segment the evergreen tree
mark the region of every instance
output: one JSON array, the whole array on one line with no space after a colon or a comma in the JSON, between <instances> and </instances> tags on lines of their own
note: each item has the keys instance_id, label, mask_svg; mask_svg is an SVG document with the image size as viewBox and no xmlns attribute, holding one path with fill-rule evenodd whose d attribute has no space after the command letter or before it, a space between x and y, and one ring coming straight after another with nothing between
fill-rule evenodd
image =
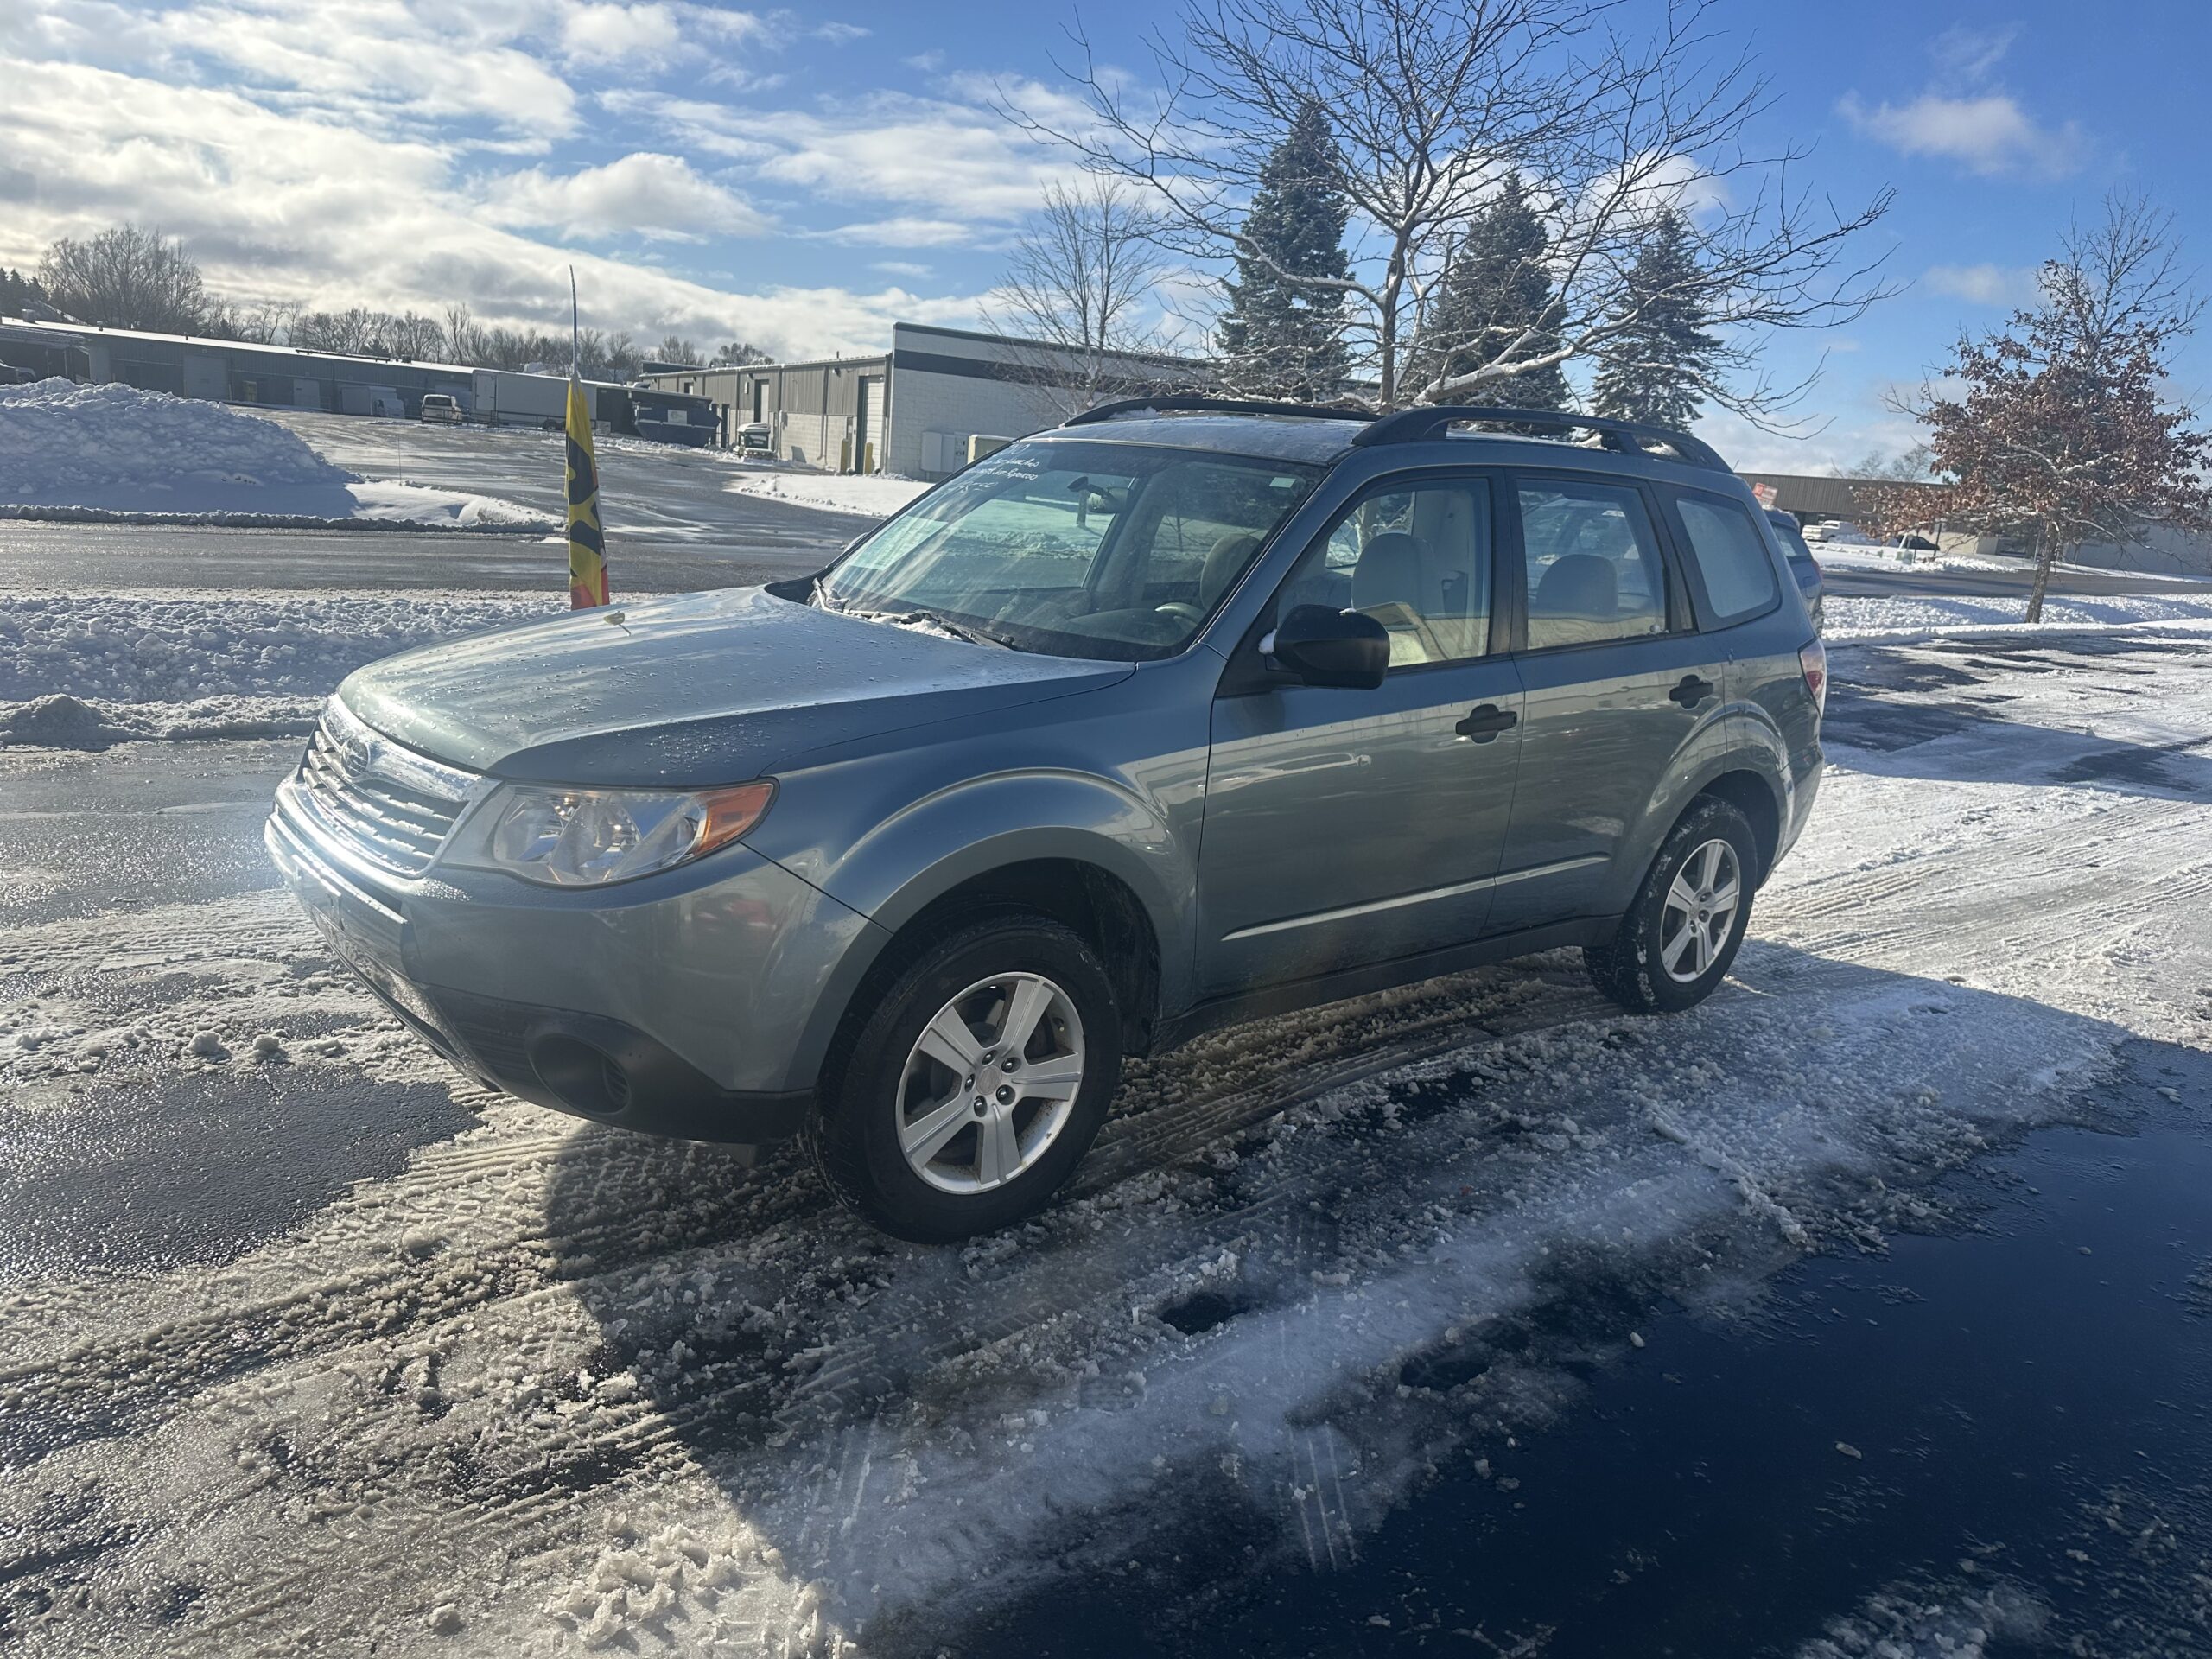
<instances>
[{"instance_id":1,"label":"evergreen tree","mask_svg":"<svg viewBox=\"0 0 2212 1659\"><path fill-rule=\"evenodd\" d=\"M1341 184L1337 147L1325 111L1311 99L1300 107L1287 133L1268 158L1244 221L1235 277L1225 283L1230 305L1218 333L1228 378L1241 389L1274 397L1326 401L1341 394L1346 375L1343 291L1311 280L1347 278L1351 269L1344 242L1349 212Z\"/></svg>"},{"instance_id":2,"label":"evergreen tree","mask_svg":"<svg viewBox=\"0 0 2212 1659\"><path fill-rule=\"evenodd\" d=\"M45 300L45 293L39 282L11 269L0 269L0 315L20 316L29 303Z\"/></svg>"},{"instance_id":3,"label":"evergreen tree","mask_svg":"<svg viewBox=\"0 0 2212 1659\"><path fill-rule=\"evenodd\" d=\"M1472 373L1507 354L1523 360L1556 348L1564 314L1546 263L1548 235L1518 175L1510 175L1493 198L1472 218L1443 272L1415 341L1409 384L1416 391ZM1571 402L1563 369L1554 364L1446 394L1448 401L1491 402L1540 410L1566 410Z\"/></svg>"},{"instance_id":4,"label":"evergreen tree","mask_svg":"<svg viewBox=\"0 0 2212 1659\"><path fill-rule=\"evenodd\" d=\"M1707 314L1697 296L1703 291L1689 225L1679 210L1669 209L1657 219L1627 275L1627 299L1638 313L1634 324L1604 347L1605 360L1593 382L1593 408L1600 414L1686 430L1697 417L1721 341L1704 331Z\"/></svg>"}]
</instances>

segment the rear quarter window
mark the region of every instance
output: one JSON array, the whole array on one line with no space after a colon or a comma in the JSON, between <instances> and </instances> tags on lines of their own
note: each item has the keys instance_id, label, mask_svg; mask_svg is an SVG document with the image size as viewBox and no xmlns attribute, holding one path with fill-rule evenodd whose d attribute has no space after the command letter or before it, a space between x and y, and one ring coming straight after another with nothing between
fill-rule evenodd
<instances>
[{"instance_id":1,"label":"rear quarter window","mask_svg":"<svg viewBox=\"0 0 2212 1659\"><path fill-rule=\"evenodd\" d=\"M1762 613L1778 601L1780 591L1770 554L1749 512L1731 501L1680 493L1673 500L1684 535L1685 547L1703 589L1707 626L1726 626Z\"/></svg>"}]
</instances>

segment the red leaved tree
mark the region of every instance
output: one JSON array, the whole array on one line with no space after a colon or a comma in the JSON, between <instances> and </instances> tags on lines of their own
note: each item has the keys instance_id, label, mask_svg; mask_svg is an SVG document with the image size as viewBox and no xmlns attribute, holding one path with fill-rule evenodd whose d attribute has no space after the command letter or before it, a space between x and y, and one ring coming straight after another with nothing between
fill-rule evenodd
<instances>
[{"instance_id":1,"label":"red leaved tree","mask_svg":"<svg viewBox=\"0 0 2212 1659\"><path fill-rule=\"evenodd\" d=\"M1928 393L1913 410L1928 425L1936 471L1956 480L1942 499L1949 523L2031 540L2037 560L2026 620L2038 622L2052 567L2083 543L2142 541L2161 525L2196 531L2212 527L2212 501L2202 472L2212 454L2212 435L2195 429L2193 410L2164 397L2172 353L2194 327L2200 308L2179 268L2169 219L2140 199L2111 199L2101 226L2070 232L2040 275L2041 300L2013 315L2004 329L1984 338L1961 337L1944 378L1960 394Z\"/></svg>"}]
</instances>

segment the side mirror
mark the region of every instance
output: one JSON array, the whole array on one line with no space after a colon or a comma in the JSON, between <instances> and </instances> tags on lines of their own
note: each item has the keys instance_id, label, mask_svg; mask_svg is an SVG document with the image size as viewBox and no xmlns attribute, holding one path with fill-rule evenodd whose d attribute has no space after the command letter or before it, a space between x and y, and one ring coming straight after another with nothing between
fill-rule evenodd
<instances>
[{"instance_id":1,"label":"side mirror","mask_svg":"<svg viewBox=\"0 0 2212 1659\"><path fill-rule=\"evenodd\" d=\"M1370 690L1381 686L1387 674L1389 658L1389 637L1382 624L1362 612L1333 609L1317 604L1300 604L1281 620L1263 648L1310 686Z\"/></svg>"}]
</instances>

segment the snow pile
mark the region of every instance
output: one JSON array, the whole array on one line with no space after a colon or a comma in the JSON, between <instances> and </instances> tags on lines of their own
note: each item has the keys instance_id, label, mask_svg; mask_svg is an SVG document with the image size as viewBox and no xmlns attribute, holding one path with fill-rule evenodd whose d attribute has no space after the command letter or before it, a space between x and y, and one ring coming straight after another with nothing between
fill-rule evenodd
<instances>
[{"instance_id":1,"label":"snow pile","mask_svg":"<svg viewBox=\"0 0 2212 1659\"><path fill-rule=\"evenodd\" d=\"M317 698L218 696L166 704L94 703L63 693L16 702L0 702L0 749L12 746L99 751L128 741L190 741L303 735L315 727Z\"/></svg>"},{"instance_id":2,"label":"snow pile","mask_svg":"<svg viewBox=\"0 0 2212 1659\"><path fill-rule=\"evenodd\" d=\"M206 400L179 397L118 384L83 386L59 378L0 390L0 516L160 521L179 518L229 523L319 525L337 522L456 527L543 529L551 522L543 516L497 499L403 484L370 484L326 460L294 432L277 423Z\"/></svg>"},{"instance_id":3,"label":"snow pile","mask_svg":"<svg viewBox=\"0 0 2212 1659\"><path fill-rule=\"evenodd\" d=\"M838 475L749 469L725 485L730 492L814 509L879 518L892 516L931 486L927 483L893 474Z\"/></svg>"},{"instance_id":4,"label":"snow pile","mask_svg":"<svg viewBox=\"0 0 2212 1659\"><path fill-rule=\"evenodd\" d=\"M1942 596L1856 597L1831 595L1825 601L1825 636L1830 644L1863 639L1896 640L1956 631L2024 628L2025 596ZM2046 598L2040 629L2063 631L2146 626L2199 626L2212 622L2212 592L2198 590L2170 594L2098 596L2052 595Z\"/></svg>"},{"instance_id":5,"label":"snow pile","mask_svg":"<svg viewBox=\"0 0 2212 1659\"><path fill-rule=\"evenodd\" d=\"M0 499L16 503L49 499L84 502L97 495L207 485L272 488L343 488L353 476L326 461L301 439L281 426L207 402L143 391L126 385L79 385L58 378L0 391Z\"/></svg>"},{"instance_id":6,"label":"snow pile","mask_svg":"<svg viewBox=\"0 0 2212 1659\"><path fill-rule=\"evenodd\" d=\"M214 597L121 594L80 596L20 595L0 597L0 742L99 748L130 737L277 734L301 729L315 706L353 669L406 648L554 613L558 600L536 596L239 594Z\"/></svg>"}]
</instances>

